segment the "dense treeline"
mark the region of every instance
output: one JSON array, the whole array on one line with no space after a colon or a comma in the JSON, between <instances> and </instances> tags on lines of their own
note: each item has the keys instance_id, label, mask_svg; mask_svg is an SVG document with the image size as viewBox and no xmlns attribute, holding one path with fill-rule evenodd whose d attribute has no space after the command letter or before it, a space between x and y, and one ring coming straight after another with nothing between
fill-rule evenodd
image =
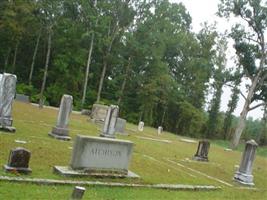
<instances>
[{"instance_id":1,"label":"dense treeline","mask_svg":"<svg viewBox=\"0 0 267 200\"><path fill-rule=\"evenodd\" d=\"M157 126L162 125L164 129L179 134L197 137L220 138L228 139L233 131L236 119L232 115L235 108L239 91L240 76L231 73L225 69L225 49L227 45L225 38L216 32L215 27L205 24L200 32L196 33L192 31L190 14L182 4L170 3L166 0L63 0L1 0L0 5L0 72L15 73L18 77L17 91L31 96L32 101L53 105L58 105L62 94L73 94L76 109L89 108L93 103L116 104L120 106L120 115L129 121L136 122L143 119L147 125ZM228 111L224 114L219 112L222 88L225 83L233 84L233 92ZM209 111L205 112L206 97L209 92L213 95ZM255 139L260 135L247 126L245 137L255 134ZM262 123L250 121L251 126L262 127Z\"/></svg>"}]
</instances>

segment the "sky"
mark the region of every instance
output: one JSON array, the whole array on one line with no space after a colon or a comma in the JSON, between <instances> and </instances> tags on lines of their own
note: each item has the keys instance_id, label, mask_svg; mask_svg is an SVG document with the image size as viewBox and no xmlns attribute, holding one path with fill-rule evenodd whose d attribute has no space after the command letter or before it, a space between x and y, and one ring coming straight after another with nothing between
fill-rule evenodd
<instances>
[{"instance_id":1,"label":"sky","mask_svg":"<svg viewBox=\"0 0 267 200\"><path fill-rule=\"evenodd\" d=\"M225 19L219 18L216 14L218 6L219 0L169 0L170 2L174 3L183 3L190 14L192 18L192 28L194 32L198 32L201 28L201 24L206 21L210 24L213 24L216 20L218 31L223 32L230 29L233 23L234 25L234 20L228 21ZM231 87L224 87L222 96L221 101L221 110L226 112L228 102L230 98L231 92ZM228 46L227 55L227 59L228 59L227 63L228 67L233 66L233 60L230 59L235 55L235 51L232 46L231 41ZM250 111L248 115L249 117L253 117L255 119L260 119L263 113L260 107L256 109L251 111ZM233 115L239 116L244 104L244 100L240 95L238 105ZM245 85L250 82L244 79L241 84L241 90L246 96L246 92Z\"/></svg>"}]
</instances>

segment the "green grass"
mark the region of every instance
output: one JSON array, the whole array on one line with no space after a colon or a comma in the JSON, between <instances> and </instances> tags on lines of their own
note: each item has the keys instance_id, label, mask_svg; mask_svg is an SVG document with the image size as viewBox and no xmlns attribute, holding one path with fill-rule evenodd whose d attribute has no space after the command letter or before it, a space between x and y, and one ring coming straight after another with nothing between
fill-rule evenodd
<instances>
[{"instance_id":1,"label":"green grass","mask_svg":"<svg viewBox=\"0 0 267 200\"><path fill-rule=\"evenodd\" d=\"M241 190L239 185L232 180L235 169L235 165L239 165L242 152L238 151L229 152L224 150L217 142L212 142L209 154L210 163L194 162L189 161L196 151L197 144L184 142L180 141L180 137L166 132L162 136L157 136L157 131L152 128L146 127L143 133L129 131L130 136L118 136L118 138L129 140L134 142L134 151L129 169L141 176L141 179L111 179L105 178L101 179L93 178L66 178L52 173L52 169L54 165L68 165L71 157L71 148L76 134L95 135L99 135L99 127L89 122L87 117L76 114L71 114L70 125L70 130L71 141L61 141L51 138L47 134L56 123L57 111L55 110L46 108L41 110L33 105L16 102L13 108L14 125L17 129L16 134L0 134L0 165L6 164L10 149L20 146L24 147L30 150L32 154L30 166L34 172L30 175L18 175L22 177L58 179L95 180L109 182L107 181L134 183L153 184L161 183L180 184L209 185L221 186L222 190L206 192L173 191L154 189L117 188L101 187L87 187L86 199L197 199L267 199L267 159L262 156L266 155L266 149L259 148L257 152L262 152L257 157L254 164L254 181L258 190ZM0 199L65 199L71 194L72 186L45 186L26 184L11 183L2 181L0 184ZM221 183L189 170L188 167L234 185L233 187L226 186ZM172 141L170 144L137 138L136 136L151 137L159 139L166 139ZM13 141L17 139L27 141L27 144L18 144ZM136 125L131 124L127 124L127 129L136 129ZM11 176L19 176L1 171L0 175ZM167 160L173 161L183 165L182 167L168 161Z\"/></svg>"}]
</instances>

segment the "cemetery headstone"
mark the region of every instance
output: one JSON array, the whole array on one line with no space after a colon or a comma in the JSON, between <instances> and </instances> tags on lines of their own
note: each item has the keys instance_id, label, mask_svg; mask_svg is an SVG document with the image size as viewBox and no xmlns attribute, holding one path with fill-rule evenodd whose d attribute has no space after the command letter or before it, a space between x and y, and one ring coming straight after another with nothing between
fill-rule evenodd
<instances>
[{"instance_id":1,"label":"cemetery headstone","mask_svg":"<svg viewBox=\"0 0 267 200\"><path fill-rule=\"evenodd\" d=\"M91 112L90 110L86 109L82 109L81 111L81 115L85 115L90 116Z\"/></svg>"},{"instance_id":2,"label":"cemetery headstone","mask_svg":"<svg viewBox=\"0 0 267 200\"><path fill-rule=\"evenodd\" d=\"M86 136L82 135L77 135L72 152L71 162L69 167L59 166L54 167L55 172L67 176L98 176L105 177L103 176L118 177L130 177L135 178L139 176L128 170L128 167L130 162L133 149L133 143L129 141L109 138L99 137Z\"/></svg>"},{"instance_id":3,"label":"cemetery headstone","mask_svg":"<svg viewBox=\"0 0 267 200\"><path fill-rule=\"evenodd\" d=\"M125 132L126 127L126 123L127 121L126 120L121 118L117 118L117 121L115 127L115 131L118 133L125 135L127 135Z\"/></svg>"},{"instance_id":4,"label":"cemetery headstone","mask_svg":"<svg viewBox=\"0 0 267 200\"><path fill-rule=\"evenodd\" d=\"M119 111L119 107L115 105L110 105L107 112L104 123L103 129L100 135L100 136L104 137L115 138L115 127L117 120Z\"/></svg>"},{"instance_id":5,"label":"cemetery headstone","mask_svg":"<svg viewBox=\"0 0 267 200\"><path fill-rule=\"evenodd\" d=\"M199 142L196 154L194 155L193 159L199 161L208 161L208 154L210 146L210 145L209 141L205 140L203 140L199 141Z\"/></svg>"},{"instance_id":6,"label":"cemetery headstone","mask_svg":"<svg viewBox=\"0 0 267 200\"><path fill-rule=\"evenodd\" d=\"M142 121L140 121L138 125L138 131L143 132L144 126L144 122Z\"/></svg>"},{"instance_id":7,"label":"cemetery headstone","mask_svg":"<svg viewBox=\"0 0 267 200\"><path fill-rule=\"evenodd\" d=\"M164 127L160 126L158 128L158 135L162 134L163 130L163 128Z\"/></svg>"},{"instance_id":8,"label":"cemetery headstone","mask_svg":"<svg viewBox=\"0 0 267 200\"><path fill-rule=\"evenodd\" d=\"M3 166L6 171L10 171L14 172L15 171L21 173L31 173L32 171L29 167L29 163L31 154L30 151L24 148L20 147L16 148L11 150L9 155L8 164Z\"/></svg>"},{"instance_id":9,"label":"cemetery headstone","mask_svg":"<svg viewBox=\"0 0 267 200\"><path fill-rule=\"evenodd\" d=\"M75 186L72 193L71 198L71 200L81 200L82 199L86 189L84 188L85 187Z\"/></svg>"},{"instance_id":10,"label":"cemetery headstone","mask_svg":"<svg viewBox=\"0 0 267 200\"><path fill-rule=\"evenodd\" d=\"M63 95L62 99L61 100L60 106L58 114L57 122L56 126L52 128L52 131L48 134L51 136L57 139L66 140L70 140L68 124L69 120L69 116L70 116L72 109L73 97L70 95Z\"/></svg>"},{"instance_id":11,"label":"cemetery headstone","mask_svg":"<svg viewBox=\"0 0 267 200\"><path fill-rule=\"evenodd\" d=\"M30 103L29 96L22 94L16 94L15 99L15 100L25 103Z\"/></svg>"},{"instance_id":12,"label":"cemetery headstone","mask_svg":"<svg viewBox=\"0 0 267 200\"><path fill-rule=\"evenodd\" d=\"M235 172L234 179L235 180L242 184L247 185L253 186L254 185L253 180L252 170L253 168L253 163L255 159L256 154L256 150L258 145L254 140L251 140L246 142L245 150L244 150L240 164L239 168L237 172Z\"/></svg>"},{"instance_id":13,"label":"cemetery headstone","mask_svg":"<svg viewBox=\"0 0 267 200\"><path fill-rule=\"evenodd\" d=\"M103 123L105 119L107 113L108 107L109 106L98 104L93 104L92 111L90 116L93 121L97 123Z\"/></svg>"},{"instance_id":14,"label":"cemetery headstone","mask_svg":"<svg viewBox=\"0 0 267 200\"><path fill-rule=\"evenodd\" d=\"M16 84L17 78L16 76L12 74L5 73L1 76L0 85L0 129L5 130L11 132L15 132L15 127L12 127L13 120L12 117L12 105L16 91Z\"/></svg>"}]
</instances>

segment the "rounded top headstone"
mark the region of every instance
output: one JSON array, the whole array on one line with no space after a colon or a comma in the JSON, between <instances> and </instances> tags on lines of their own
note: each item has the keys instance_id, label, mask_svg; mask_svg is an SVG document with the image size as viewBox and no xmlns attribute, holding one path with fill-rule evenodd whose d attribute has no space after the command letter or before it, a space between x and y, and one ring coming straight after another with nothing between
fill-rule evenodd
<instances>
[{"instance_id":1,"label":"rounded top headstone","mask_svg":"<svg viewBox=\"0 0 267 200\"><path fill-rule=\"evenodd\" d=\"M256 141L252 139L248 141L245 143L248 144L255 146L257 146L259 145L255 142Z\"/></svg>"}]
</instances>

